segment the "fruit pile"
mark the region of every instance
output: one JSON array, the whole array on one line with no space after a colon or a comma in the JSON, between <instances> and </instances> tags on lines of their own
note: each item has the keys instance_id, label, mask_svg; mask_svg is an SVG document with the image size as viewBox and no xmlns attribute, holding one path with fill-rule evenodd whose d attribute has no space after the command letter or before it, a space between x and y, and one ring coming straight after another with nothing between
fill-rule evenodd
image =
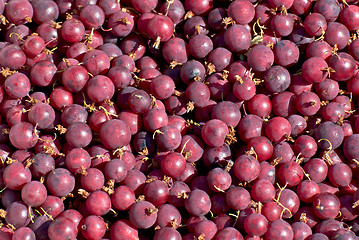
<instances>
[{"instance_id":1,"label":"fruit pile","mask_svg":"<svg viewBox=\"0 0 359 240\"><path fill-rule=\"evenodd\" d=\"M211 240L358 240L359 226L359 115L356 111L359 99L359 0L136 0L0 0L0 240L73 240L78 239L101 240Z\"/></svg>"}]
</instances>

